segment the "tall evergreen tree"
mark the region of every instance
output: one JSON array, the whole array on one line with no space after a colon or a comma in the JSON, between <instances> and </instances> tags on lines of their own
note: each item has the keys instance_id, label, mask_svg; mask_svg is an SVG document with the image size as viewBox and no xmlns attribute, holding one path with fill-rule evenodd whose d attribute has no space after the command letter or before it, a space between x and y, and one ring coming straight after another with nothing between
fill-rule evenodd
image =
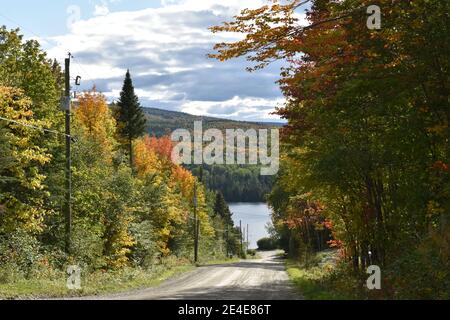
<instances>
[{"instance_id":1,"label":"tall evergreen tree","mask_svg":"<svg viewBox=\"0 0 450 320\"><path fill-rule=\"evenodd\" d=\"M214 206L214 211L215 215L221 217L227 226L229 226L233 227L234 224L232 219L232 215L230 211L229 207L225 200L223 195L220 191L216 193L216 198Z\"/></svg>"},{"instance_id":2,"label":"tall evergreen tree","mask_svg":"<svg viewBox=\"0 0 450 320\"><path fill-rule=\"evenodd\" d=\"M120 95L120 99L117 104L118 108L117 112L118 132L121 137L126 144L127 145L130 158L130 166L133 167L133 148L132 144L133 140L141 136L145 132L146 124L146 120L138 98L135 93L129 69L127 71L122 90Z\"/></svg>"}]
</instances>

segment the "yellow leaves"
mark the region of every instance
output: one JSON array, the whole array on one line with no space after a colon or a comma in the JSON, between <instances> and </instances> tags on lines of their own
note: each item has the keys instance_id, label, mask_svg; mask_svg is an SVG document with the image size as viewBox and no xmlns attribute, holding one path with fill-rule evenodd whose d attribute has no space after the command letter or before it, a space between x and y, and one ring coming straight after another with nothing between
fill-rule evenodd
<instances>
[{"instance_id":1,"label":"yellow leaves","mask_svg":"<svg viewBox=\"0 0 450 320\"><path fill-rule=\"evenodd\" d=\"M5 192L0 198L2 205L2 215L0 219L0 232L5 233L12 232L18 229L19 224L22 230L29 232L38 232L42 231L42 226L43 218L46 212L38 208L22 203L11 194Z\"/></svg>"},{"instance_id":2,"label":"yellow leaves","mask_svg":"<svg viewBox=\"0 0 450 320\"><path fill-rule=\"evenodd\" d=\"M120 221L115 223L114 227L110 227L108 240L107 243L108 265L113 268L120 268L124 267L128 265L128 255L131 251L131 247L136 243L132 236L128 233L128 227L132 220L131 216L127 218L120 217Z\"/></svg>"},{"instance_id":3,"label":"yellow leaves","mask_svg":"<svg viewBox=\"0 0 450 320\"><path fill-rule=\"evenodd\" d=\"M20 141L29 146L29 139L42 134L42 131L32 128L26 127L29 126L40 127L44 128L48 127L48 122L44 121L39 121L33 118L33 113L31 109L32 102L29 98L25 96L23 91L19 89L0 86L0 116L4 117L4 118L19 122L20 123L6 122L3 123L14 133L14 139L24 139Z\"/></svg>"},{"instance_id":4,"label":"yellow leaves","mask_svg":"<svg viewBox=\"0 0 450 320\"><path fill-rule=\"evenodd\" d=\"M160 229L158 233L160 241L157 241L157 245L162 255L163 256L167 256L170 254L170 250L168 247L168 242L171 237L171 232L169 228L162 228L164 229Z\"/></svg>"},{"instance_id":5,"label":"yellow leaves","mask_svg":"<svg viewBox=\"0 0 450 320\"><path fill-rule=\"evenodd\" d=\"M42 131L26 126L43 127L48 127L47 122L35 120L31 107L31 101L24 94L22 90L0 86L0 116L16 121L22 124L7 122L1 123L5 129L3 138L5 142L3 150L6 154L0 155L11 159L11 164L3 174L10 185L3 184L0 194L0 202L3 209L0 218L0 232L9 232L20 229L32 232L38 232L42 230L42 223L44 215L48 213L43 207L42 202L48 196L44 184L46 177L42 171L42 166L51 161L51 156L46 149L36 146L37 139L42 138Z\"/></svg>"},{"instance_id":6,"label":"yellow leaves","mask_svg":"<svg viewBox=\"0 0 450 320\"><path fill-rule=\"evenodd\" d=\"M171 174L172 182L172 183L176 184L180 187L182 195L186 198L191 197L193 197L193 191L194 187L195 179L190 171L187 170L180 166L175 166L172 170L172 176Z\"/></svg>"},{"instance_id":7,"label":"yellow leaves","mask_svg":"<svg viewBox=\"0 0 450 320\"><path fill-rule=\"evenodd\" d=\"M210 27L210 31L214 33L224 32L241 34L246 37L242 40L230 43L219 43L214 46L215 53L209 55L208 57L223 61L242 56L247 56L248 61L255 61L258 63L256 67L247 69L253 71L265 67L268 63L274 59L282 58L289 50L291 41L287 41L292 35L295 30L297 19L293 15L295 7L301 2L295 1L291 1L284 5L276 1L272 6L266 5L253 10L247 9L243 10L232 22L226 22L219 26Z\"/></svg>"},{"instance_id":8,"label":"yellow leaves","mask_svg":"<svg viewBox=\"0 0 450 320\"><path fill-rule=\"evenodd\" d=\"M429 201L427 205L427 211L426 216L429 218L439 215L442 213L444 213L444 209L440 207L440 205L435 201Z\"/></svg>"},{"instance_id":9,"label":"yellow leaves","mask_svg":"<svg viewBox=\"0 0 450 320\"><path fill-rule=\"evenodd\" d=\"M75 114L78 119L81 123L86 129L89 135L93 135L98 136L105 135L107 127L106 122L112 122L106 100L104 96L100 94L95 92L95 88L92 90L94 91L86 92L79 97L79 107L75 109Z\"/></svg>"},{"instance_id":10,"label":"yellow leaves","mask_svg":"<svg viewBox=\"0 0 450 320\"><path fill-rule=\"evenodd\" d=\"M161 162L157 155L154 151L149 148L144 139L140 139L134 142L134 162L135 168L137 172L140 177L144 177L150 175L156 175L160 173L162 167Z\"/></svg>"},{"instance_id":11,"label":"yellow leaves","mask_svg":"<svg viewBox=\"0 0 450 320\"><path fill-rule=\"evenodd\" d=\"M101 149L100 151L103 152L105 160L111 161L111 152L115 144L114 136L116 129L116 122L112 115L107 103L106 99L103 95L96 92L94 87L92 91L84 92L79 98L79 106L74 111L75 119L82 129L85 136L97 142Z\"/></svg>"},{"instance_id":12,"label":"yellow leaves","mask_svg":"<svg viewBox=\"0 0 450 320\"><path fill-rule=\"evenodd\" d=\"M444 134L450 128L446 125L435 125L435 126L427 128L426 130L430 133L440 134Z\"/></svg>"}]
</instances>

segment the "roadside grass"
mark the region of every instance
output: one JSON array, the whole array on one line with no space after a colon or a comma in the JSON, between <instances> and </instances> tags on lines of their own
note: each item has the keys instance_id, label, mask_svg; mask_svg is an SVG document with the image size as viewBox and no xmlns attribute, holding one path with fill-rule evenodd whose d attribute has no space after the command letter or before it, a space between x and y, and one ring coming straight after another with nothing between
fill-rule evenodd
<instances>
[{"instance_id":1,"label":"roadside grass","mask_svg":"<svg viewBox=\"0 0 450 320\"><path fill-rule=\"evenodd\" d=\"M335 262L337 253L333 250L329 250L317 254L306 263L291 259L287 259L286 264L287 270L289 277L296 287L306 300L347 300L356 299L356 296L348 292L347 288L351 279L347 279L343 278L341 273Z\"/></svg>"},{"instance_id":2,"label":"roadside grass","mask_svg":"<svg viewBox=\"0 0 450 320\"><path fill-rule=\"evenodd\" d=\"M47 269L26 278L15 276L5 279L0 276L0 299L45 299L78 297L111 294L146 288L153 287L170 278L193 270L198 266L204 266L236 263L242 259L236 258L231 259L216 259L201 261L197 266L185 260L171 259L166 263L155 265L147 269L129 267L119 270L100 270L88 273L82 273L82 290L69 290L66 283L67 279L67 275L62 271Z\"/></svg>"},{"instance_id":3,"label":"roadside grass","mask_svg":"<svg viewBox=\"0 0 450 320\"><path fill-rule=\"evenodd\" d=\"M132 290L136 290L155 286L168 279L176 275L193 270L195 266L189 264L170 266L159 265L147 270L139 268L126 268L122 270L112 271L98 271L82 276L82 290L69 290L66 285L67 276L62 272L55 272L49 277L39 277L32 279L19 279L12 282L4 283L0 283L0 299L44 299L88 296L117 293Z\"/></svg>"},{"instance_id":4,"label":"roadside grass","mask_svg":"<svg viewBox=\"0 0 450 320\"><path fill-rule=\"evenodd\" d=\"M248 255L247 259L253 260L257 260L262 259L262 257L258 251L257 253L254 254L256 255Z\"/></svg>"},{"instance_id":5,"label":"roadside grass","mask_svg":"<svg viewBox=\"0 0 450 320\"><path fill-rule=\"evenodd\" d=\"M218 259L206 261L206 262L202 261L197 265L199 266L205 266L216 265L227 264L231 264L239 262L242 259L235 257L234 258L228 259Z\"/></svg>"}]
</instances>

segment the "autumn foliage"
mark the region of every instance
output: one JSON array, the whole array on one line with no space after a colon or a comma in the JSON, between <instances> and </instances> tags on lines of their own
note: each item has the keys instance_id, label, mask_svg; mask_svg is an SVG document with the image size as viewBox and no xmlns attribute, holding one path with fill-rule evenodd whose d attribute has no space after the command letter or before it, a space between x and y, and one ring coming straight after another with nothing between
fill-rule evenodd
<instances>
[{"instance_id":1,"label":"autumn foliage","mask_svg":"<svg viewBox=\"0 0 450 320\"><path fill-rule=\"evenodd\" d=\"M384 0L376 2L382 13L381 30L370 30L367 26L367 8L372 1L293 0L276 2L254 10L245 10L232 21L212 28L212 32L235 32L243 34L242 40L230 43L218 43L212 57L223 61L244 56L252 63L249 70L257 70L276 60L284 60L286 64L281 73L279 83L288 102L276 112L288 121L283 133L284 148L281 172L269 199L274 211L273 219L287 250L309 248L316 235L312 231L322 230L322 222L311 228L305 227L305 220L325 221L333 236L331 244L340 248L344 260L357 272L364 272L369 263L380 265L398 285L383 292L391 297L449 297L450 291L440 284L450 284L447 238L450 230L447 222L450 210L450 178L448 168L450 160L450 107L448 101L448 84L449 56L447 2L442 0L422 1ZM309 8L306 12L307 24L300 24L299 15L307 2ZM422 290L430 284L434 289ZM426 276L419 270L431 272ZM414 293L414 282L419 288Z\"/></svg>"}]
</instances>

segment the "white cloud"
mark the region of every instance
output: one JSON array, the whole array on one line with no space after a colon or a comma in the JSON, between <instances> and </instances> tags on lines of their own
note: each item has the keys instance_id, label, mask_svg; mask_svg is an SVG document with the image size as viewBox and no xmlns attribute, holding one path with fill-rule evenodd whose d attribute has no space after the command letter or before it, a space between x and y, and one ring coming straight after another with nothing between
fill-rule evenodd
<instances>
[{"instance_id":1,"label":"white cloud","mask_svg":"<svg viewBox=\"0 0 450 320\"><path fill-rule=\"evenodd\" d=\"M285 101L282 99L266 99L254 97L249 97L243 98L236 96L229 100L217 102L218 101L190 101L182 104L181 111L192 114L197 115L216 117L224 117L224 113L229 118L240 120L253 120L257 119L264 120L275 120L280 118L275 115L271 114L274 110L276 106L280 106Z\"/></svg>"},{"instance_id":2,"label":"white cloud","mask_svg":"<svg viewBox=\"0 0 450 320\"><path fill-rule=\"evenodd\" d=\"M273 119L269 114L282 99L276 81L279 75L279 67L273 67L258 73L249 74L244 70L248 63L242 59L221 63L207 58L206 54L211 52L214 43L238 39L237 35L229 34L213 34L209 32L208 27L228 21L244 7L258 7L267 1L259 0L201 0L163 0L162 7L126 12L109 12L108 6L109 2L105 0L95 7L97 16L90 19L75 22L70 33L62 36L51 38L58 44L49 50L50 57L64 58L69 50L75 55L74 72L80 73L84 80L94 79L99 88L111 99L117 99L126 69L130 69L135 82L135 86L144 106L165 107L190 113L235 118L241 117L254 120ZM85 88L92 86L91 81L84 81ZM78 69L78 64L83 65Z\"/></svg>"},{"instance_id":3,"label":"white cloud","mask_svg":"<svg viewBox=\"0 0 450 320\"><path fill-rule=\"evenodd\" d=\"M97 5L95 5L94 12L94 16L102 16L106 15L110 12L108 7L104 2L103 4Z\"/></svg>"}]
</instances>

